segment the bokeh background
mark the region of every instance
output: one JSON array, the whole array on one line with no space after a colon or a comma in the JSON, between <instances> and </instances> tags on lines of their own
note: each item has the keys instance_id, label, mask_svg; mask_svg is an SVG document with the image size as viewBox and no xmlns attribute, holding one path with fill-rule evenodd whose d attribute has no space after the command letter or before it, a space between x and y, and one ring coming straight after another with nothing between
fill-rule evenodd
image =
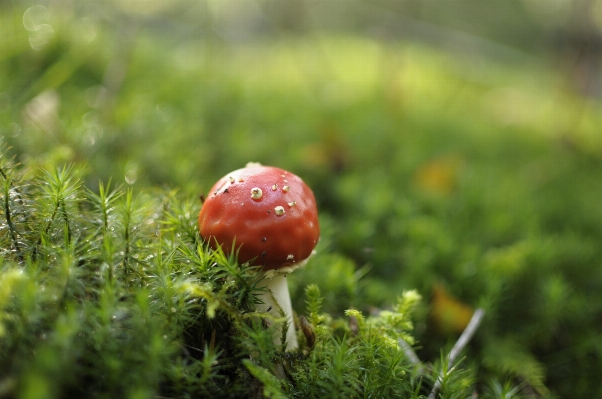
<instances>
[{"instance_id":1,"label":"bokeh background","mask_svg":"<svg viewBox=\"0 0 602 399\"><path fill-rule=\"evenodd\" d=\"M0 2L0 134L17 160L33 170L75 164L86 168L86 182L92 189L108 179L136 190L176 189L192 198L206 192L218 178L250 161L283 167L303 177L314 189L321 211L322 237L317 256L290 281L296 308L303 309L302 289L311 281L319 284L326 298L325 309L335 315L352 306L367 313L386 308L406 289L417 289L424 298L416 324L419 357L432 362L457 339L476 307L483 307L488 313L464 360L477 369L481 379L500 375L519 385L525 394L548 397L595 397L602 394L602 156L602 0L295 0L17 0Z\"/></svg>"}]
</instances>

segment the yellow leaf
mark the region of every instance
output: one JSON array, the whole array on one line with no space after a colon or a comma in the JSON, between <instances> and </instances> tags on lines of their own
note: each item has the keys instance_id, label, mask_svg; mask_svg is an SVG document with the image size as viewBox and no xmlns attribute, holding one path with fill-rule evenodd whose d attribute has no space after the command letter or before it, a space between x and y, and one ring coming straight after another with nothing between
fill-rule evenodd
<instances>
[{"instance_id":1,"label":"yellow leaf","mask_svg":"<svg viewBox=\"0 0 602 399\"><path fill-rule=\"evenodd\" d=\"M462 158L457 155L446 155L430 161L420 166L416 171L414 175L414 182L422 190L446 196L450 195L455 189L457 185L458 176L463 162Z\"/></svg>"},{"instance_id":2,"label":"yellow leaf","mask_svg":"<svg viewBox=\"0 0 602 399\"><path fill-rule=\"evenodd\" d=\"M431 316L434 323L438 330L445 334L461 333L465 329L473 315L474 309L470 306L463 303L448 293L443 284L436 284L433 290L433 297L431 307Z\"/></svg>"}]
</instances>

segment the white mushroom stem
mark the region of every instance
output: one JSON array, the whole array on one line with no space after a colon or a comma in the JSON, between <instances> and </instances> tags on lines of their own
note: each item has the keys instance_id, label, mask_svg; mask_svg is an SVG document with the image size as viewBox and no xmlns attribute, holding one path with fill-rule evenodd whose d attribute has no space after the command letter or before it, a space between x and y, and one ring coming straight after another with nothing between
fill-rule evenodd
<instances>
[{"instance_id":1,"label":"white mushroom stem","mask_svg":"<svg viewBox=\"0 0 602 399\"><path fill-rule=\"evenodd\" d=\"M286 320L280 326L287 327L286 336L286 350L289 351L298 349L298 344L293 315L292 305L288 288L287 276L296 270L305 266L310 258L308 258L292 265L266 271L263 272L262 280L257 284L257 288L267 288L267 291L261 293L258 297L263 303L256 305L256 309L260 312L268 313L275 319ZM278 346L282 343L282 328L276 330L273 337L273 342ZM309 257L314 255L317 251L313 250Z\"/></svg>"},{"instance_id":2,"label":"white mushroom stem","mask_svg":"<svg viewBox=\"0 0 602 399\"><path fill-rule=\"evenodd\" d=\"M288 329L286 333L286 350L294 350L298 348L298 345L293 317L293 313L286 275L289 274L279 273L269 273L259 282L258 288L266 287L268 292L260 293L259 298L264 303L256 305L257 311L269 313L275 319L286 318L286 323L282 323L282 328L287 327L288 323ZM275 345L280 345L282 337L282 330L278 328L273 338Z\"/></svg>"}]
</instances>

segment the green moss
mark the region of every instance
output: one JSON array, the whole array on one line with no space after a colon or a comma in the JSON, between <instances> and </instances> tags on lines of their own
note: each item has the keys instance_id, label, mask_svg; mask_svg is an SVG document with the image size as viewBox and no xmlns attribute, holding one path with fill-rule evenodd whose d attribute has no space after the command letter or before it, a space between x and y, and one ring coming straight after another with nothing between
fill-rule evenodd
<instances>
[{"instance_id":1,"label":"green moss","mask_svg":"<svg viewBox=\"0 0 602 399\"><path fill-rule=\"evenodd\" d=\"M24 5L13 1L0 15L0 78L0 134L11 147L2 152L0 184L1 339L6 348L0 373L0 392L82 396L82 388L101 396L244 396L250 386L254 395L277 395L278 390L261 369L277 377L281 394L300 397L301 387L318 396L339 386L344 392L363 392L360 355L395 368L397 359L380 354L382 337L352 337L352 323L344 311L355 308L369 320L374 314L389 318L402 292L415 289L425 298L414 310L412 337L423 360L437 364L475 307L484 307L488 314L468 350L461 392L473 376L478 393L515 394L514 387L558 397L597 396L602 352L599 344L602 280L599 276L602 215L602 154L600 101L566 90L566 75L543 62L498 62L484 56L465 57L417 44L320 33L235 44L189 32L175 40L153 21L122 14L107 3L102 9L120 18L91 19L95 39L77 33L86 6L60 17L50 12L55 36L44 49L32 50L23 22ZM252 320L254 272L238 266L229 254L210 253L199 243L196 225L200 196L220 177L252 160L284 167L304 177L319 201L322 232L317 255L290 279L294 308L311 322L323 345L291 360L272 345L262 323ZM400 379L408 397L427 393L434 382L409 371ZM305 303L305 288L316 283L323 299L320 313ZM329 382L308 387L292 379L293 372L297 380L331 378ZM446 301L434 301L439 287L447 293ZM383 373L374 373L382 387L390 385ZM349 374L335 372L348 360ZM500 345L509 348L496 363ZM55 362L62 373L53 372L48 362ZM400 367L413 370L403 357ZM453 321L442 327L440 316Z\"/></svg>"},{"instance_id":2,"label":"green moss","mask_svg":"<svg viewBox=\"0 0 602 399\"><path fill-rule=\"evenodd\" d=\"M198 207L170 192L152 196L101 184L96 192L83 188L74 167L43 172L32 180L22 179L23 172L6 162L2 166L4 184L19 182L8 189L15 201L4 198L4 215L28 215L13 219L12 231L5 226L0 237L4 253L0 277L0 358L1 380L5 395L28 399L77 396L142 398L159 396L180 397L406 397L417 389L420 379L414 373L397 339L413 343L411 313L420 297L415 292L406 293L393 309L365 319L359 310L347 310L347 319L335 319L321 310L324 299L317 285L310 285L306 290L308 326L299 330L300 350L284 353L281 345L272 342L277 323L268 326L262 321L270 316L255 311L257 268L238 265L234 256L206 248L195 231ZM341 288L351 297L357 294L357 277L344 259L339 269L350 271ZM327 254L316 255L308 269L329 263L337 257ZM467 390L464 386L452 385L449 390Z\"/></svg>"}]
</instances>

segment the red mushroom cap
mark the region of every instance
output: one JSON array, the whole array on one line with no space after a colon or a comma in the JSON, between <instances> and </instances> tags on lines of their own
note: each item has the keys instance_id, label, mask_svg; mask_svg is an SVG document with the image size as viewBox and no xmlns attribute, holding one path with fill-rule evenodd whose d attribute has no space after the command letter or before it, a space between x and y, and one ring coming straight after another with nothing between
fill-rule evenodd
<instances>
[{"instance_id":1,"label":"red mushroom cap","mask_svg":"<svg viewBox=\"0 0 602 399\"><path fill-rule=\"evenodd\" d=\"M318 241L319 235L319 227L316 202L313 191L297 176L280 168L250 164L243 168L232 172L223 177L213 186L204 203L199 215L199 227L201 236L215 249L219 244L227 254L232 250L232 245L235 241L239 263L253 261L253 265L261 265L267 270L293 265L309 257Z\"/></svg>"}]
</instances>

